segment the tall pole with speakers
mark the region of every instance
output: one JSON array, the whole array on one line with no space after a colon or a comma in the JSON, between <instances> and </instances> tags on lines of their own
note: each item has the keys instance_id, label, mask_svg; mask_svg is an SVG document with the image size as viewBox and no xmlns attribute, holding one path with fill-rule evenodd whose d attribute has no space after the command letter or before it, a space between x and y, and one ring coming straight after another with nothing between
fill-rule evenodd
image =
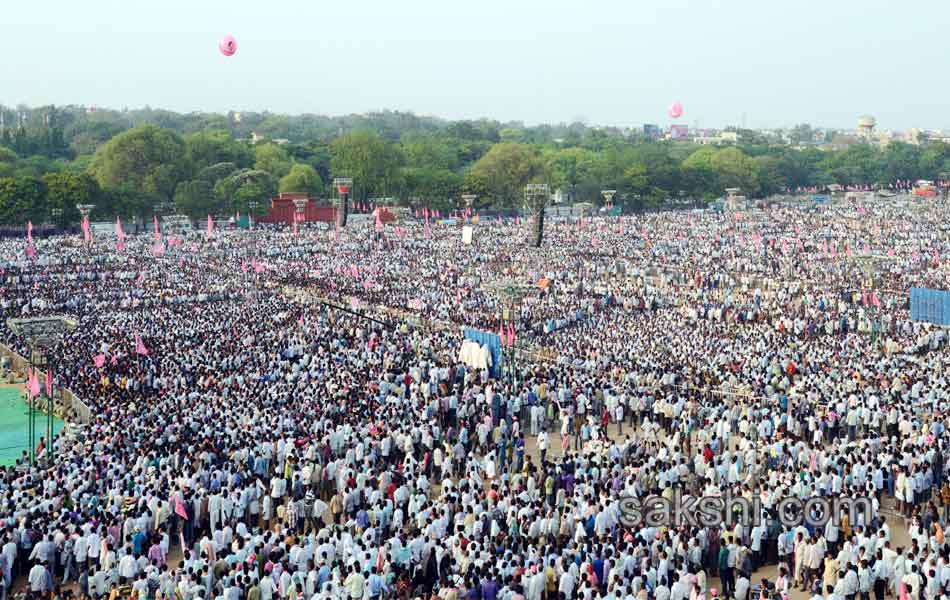
<instances>
[{"instance_id":1,"label":"tall pole with speakers","mask_svg":"<svg viewBox=\"0 0 950 600\"><path fill-rule=\"evenodd\" d=\"M540 183L528 183L525 188L525 206L527 211L534 216L534 229L532 238L532 245L539 248L542 244L543 238L544 217L546 208L550 202L550 193L548 184Z\"/></svg>"},{"instance_id":2,"label":"tall pole with speakers","mask_svg":"<svg viewBox=\"0 0 950 600\"><path fill-rule=\"evenodd\" d=\"M33 318L7 319L7 325L14 334L25 338L30 351L30 370L35 376L46 369L46 376L50 377L55 369L51 368L47 360L48 352L57 345L68 332L76 328L77 322L71 318L60 316L50 316ZM35 429L38 420L36 410L40 400L34 397L29 399L28 436L29 451L28 455L31 465L36 461L35 450L36 446ZM51 465L55 457L54 452L53 433L54 403L53 394L46 395L46 441L48 445L47 458ZM55 389L50 381L49 390Z\"/></svg>"},{"instance_id":3,"label":"tall pole with speakers","mask_svg":"<svg viewBox=\"0 0 950 600\"><path fill-rule=\"evenodd\" d=\"M352 178L338 177L333 180L334 188L338 194L337 205L336 222L340 228L344 228L347 222L349 198L352 185Z\"/></svg>"}]
</instances>

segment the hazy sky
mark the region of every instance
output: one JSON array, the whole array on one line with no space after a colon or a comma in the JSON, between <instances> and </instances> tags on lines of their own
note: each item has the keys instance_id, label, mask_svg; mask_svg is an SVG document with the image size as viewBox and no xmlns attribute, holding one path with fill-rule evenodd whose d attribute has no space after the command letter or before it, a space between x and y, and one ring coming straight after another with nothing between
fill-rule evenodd
<instances>
[{"instance_id":1,"label":"hazy sky","mask_svg":"<svg viewBox=\"0 0 950 600\"><path fill-rule=\"evenodd\" d=\"M876 115L880 128L950 127L950 55L946 41L950 4L945 0L573 0L441 0L151 0L30 0L5 3L0 28L0 103L101 105L116 108L150 106L182 111L269 110L282 113L342 114L389 108L456 119L485 117L530 123L570 121L581 118L590 123L629 126L647 122L668 123L665 108L674 98L684 103L684 123L715 127L745 122L752 128L808 123L851 128L861 113ZM238 39L238 53L229 59L217 53L217 39L230 32Z\"/></svg>"}]
</instances>

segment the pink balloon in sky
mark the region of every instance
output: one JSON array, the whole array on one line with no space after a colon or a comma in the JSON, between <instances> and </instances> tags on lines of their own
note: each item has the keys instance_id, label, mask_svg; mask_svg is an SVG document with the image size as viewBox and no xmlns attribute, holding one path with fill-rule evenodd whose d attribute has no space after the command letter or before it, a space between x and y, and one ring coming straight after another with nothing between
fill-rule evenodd
<instances>
[{"instance_id":1,"label":"pink balloon in sky","mask_svg":"<svg viewBox=\"0 0 950 600\"><path fill-rule=\"evenodd\" d=\"M680 102L675 101L668 107L668 113L670 117L676 119L680 117L683 112L683 108Z\"/></svg>"},{"instance_id":2,"label":"pink balloon in sky","mask_svg":"<svg viewBox=\"0 0 950 600\"><path fill-rule=\"evenodd\" d=\"M226 35L219 43L219 49L222 54L226 56L232 56L236 52L237 46L235 38L231 35Z\"/></svg>"}]
</instances>

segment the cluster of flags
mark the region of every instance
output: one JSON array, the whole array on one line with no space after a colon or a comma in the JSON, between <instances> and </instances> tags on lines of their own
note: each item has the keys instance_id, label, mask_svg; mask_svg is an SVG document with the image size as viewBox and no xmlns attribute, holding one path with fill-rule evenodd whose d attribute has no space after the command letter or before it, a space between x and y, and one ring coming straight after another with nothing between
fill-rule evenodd
<instances>
[{"instance_id":1,"label":"cluster of flags","mask_svg":"<svg viewBox=\"0 0 950 600\"><path fill-rule=\"evenodd\" d=\"M502 347L514 347L517 337L514 328L511 324L508 323L507 332L503 324L499 326L499 335Z\"/></svg>"},{"instance_id":2,"label":"cluster of flags","mask_svg":"<svg viewBox=\"0 0 950 600\"><path fill-rule=\"evenodd\" d=\"M31 399L40 395L41 387L39 380L39 374L31 369L30 368L26 385L28 396ZM50 371L48 371L44 374L45 378L45 390L47 397L52 397L52 376Z\"/></svg>"}]
</instances>

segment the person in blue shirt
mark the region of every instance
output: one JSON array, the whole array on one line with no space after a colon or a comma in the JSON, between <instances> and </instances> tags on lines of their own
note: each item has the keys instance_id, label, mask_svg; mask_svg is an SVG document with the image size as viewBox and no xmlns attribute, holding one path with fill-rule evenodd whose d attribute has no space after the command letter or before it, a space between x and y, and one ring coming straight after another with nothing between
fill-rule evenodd
<instances>
[{"instance_id":1,"label":"person in blue shirt","mask_svg":"<svg viewBox=\"0 0 950 600\"><path fill-rule=\"evenodd\" d=\"M371 572L367 581L367 585L368 595L370 599L375 599L382 598L385 592L388 592L388 587L384 579L379 575L375 566L371 568Z\"/></svg>"}]
</instances>

